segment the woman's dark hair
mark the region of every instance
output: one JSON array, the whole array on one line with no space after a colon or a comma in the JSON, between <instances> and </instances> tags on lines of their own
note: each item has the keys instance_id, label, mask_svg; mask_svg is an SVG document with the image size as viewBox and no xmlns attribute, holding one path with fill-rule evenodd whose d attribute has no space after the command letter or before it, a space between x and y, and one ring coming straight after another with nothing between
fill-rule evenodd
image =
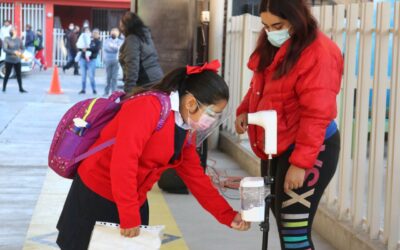
<instances>
[{"instance_id":1,"label":"woman's dark hair","mask_svg":"<svg viewBox=\"0 0 400 250\"><path fill-rule=\"evenodd\" d=\"M308 6L305 0L262 0L260 7L260 14L264 12L269 12L278 17L288 20L291 25L291 36L290 45L282 62L278 66L272 78L277 79L290 72L297 62L303 50L311 44L317 37L318 26L317 22L312 15ZM258 40L257 46L253 54L257 54L261 57L257 68L258 71L264 71L273 61L276 54L279 49L268 42L268 39L266 33L263 29Z\"/></svg>"},{"instance_id":2,"label":"woman's dark hair","mask_svg":"<svg viewBox=\"0 0 400 250\"><path fill-rule=\"evenodd\" d=\"M121 19L122 27L121 33L123 33L125 37L132 34L138 36L143 42L147 42L146 34L144 30L147 28L144 24L142 20L134 13L128 11L128 12L125 13Z\"/></svg>"},{"instance_id":3,"label":"woman's dark hair","mask_svg":"<svg viewBox=\"0 0 400 250\"><path fill-rule=\"evenodd\" d=\"M178 91L180 97L190 92L197 100L203 104L208 105L216 104L219 101L224 100L229 101L229 89L224 79L213 71L203 71L202 73L187 75L186 72L186 68L181 67L172 71L163 78L161 82L153 86L150 90L164 91L162 92L170 93L174 91Z\"/></svg>"}]
</instances>

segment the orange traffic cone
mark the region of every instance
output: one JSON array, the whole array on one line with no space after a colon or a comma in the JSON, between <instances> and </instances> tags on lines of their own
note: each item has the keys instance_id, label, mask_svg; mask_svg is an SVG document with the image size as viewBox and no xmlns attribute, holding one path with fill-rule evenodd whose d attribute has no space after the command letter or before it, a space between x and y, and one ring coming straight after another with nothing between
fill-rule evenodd
<instances>
[{"instance_id":1,"label":"orange traffic cone","mask_svg":"<svg viewBox=\"0 0 400 250\"><path fill-rule=\"evenodd\" d=\"M54 69L51 84L50 89L48 93L51 94L62 94L63 92L61 91L59 78L58 69L57 65L54 65Z\"/></svg>"}]
</instances>

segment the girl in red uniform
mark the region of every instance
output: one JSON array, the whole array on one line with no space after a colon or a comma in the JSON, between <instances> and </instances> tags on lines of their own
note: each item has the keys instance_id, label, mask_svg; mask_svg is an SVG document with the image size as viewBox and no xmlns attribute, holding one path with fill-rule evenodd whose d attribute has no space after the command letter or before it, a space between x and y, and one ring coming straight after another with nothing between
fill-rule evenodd
<instances>
[{"instance_id":1,"label":"girl in red uniform","mask_svg":"<svg viewBox=\"0 0 400 250\"><path fill-rule=\"evenodd\" d=\"M227 103L229 96L228 86L218 74L219 62L215 61L200 67L190 67L176 69L166 76L159 84L152 87L153 91L161 91L170 95L171 110L167 119L161 129L156 130L162 108L160 101L155 96L146 96L138 97L123 104L121 109L114 119L103 129L99 138L93 146L100 144L112 138L116 138L116 144L84 160L79 167L77 176L73 182L57 226L59 233L57 243L62 250L69 249L74 250L87 249L95 222L100 221L120 223L121 235L128 237L133 237L139 235L139 225L148 224L148 206L146 200L146 194L159 178L163 171L169 168L174 168L198 201L208 211L221 223L238 230L247 230L250 224L241 220L240 214L234 211L213 186L200 164L199 158L194 143L189 141L191 130L203 131L219 122L219 118Z\"/></svg>"},{"instance_id":2,"label":"girl in red uniform","mask_svg":"<svg viewBox=\"0 0 400 250\"><path fill-rule=\"evenodd\" d=\"M247 65L254 73L249 91L237 110L236 130L240 135L247 130L247 114L263 110L276 110L278 115L278 154L272 161L270 172L276 179L271 191L275 196L271 207L277 221L282 249L314 249L311 234L312 223L322 194L335 172L339 155L340 137L334 120L337 114L336 97L339 92L343 65L342 55L337 46L317 28L317 24L304 0L262 0L260 7L260 13L264 29L260 36L258 44ZM262 128L249 125L248 132L253 151L262 159L262 173L264 177L267 172L267 157L264 153L264 132Z\"/></svg>"}]
</instances>

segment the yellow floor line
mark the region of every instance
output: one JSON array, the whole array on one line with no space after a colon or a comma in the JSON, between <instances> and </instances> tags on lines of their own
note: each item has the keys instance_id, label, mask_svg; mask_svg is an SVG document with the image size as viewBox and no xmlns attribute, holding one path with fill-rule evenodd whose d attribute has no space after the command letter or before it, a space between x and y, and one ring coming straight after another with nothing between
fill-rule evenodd
<instances>
[{"instance_id":1,"label":"yellow floor line","mask_svg":"<svg viewBox=\"0 0 400 250\"><path fill-rule=\"evenodd\" d=\"M161 190L155 184L152 191L148 193L148 196L150 208L150 225L165 225L166 227L164 233L172 237L179 237L179 239L172 240L169 242L162 245L161 250L187 250L189 249L184 240L181 233L179 228L163 196ZM168 236L165 238L168 239Z\"/></svg>"}]
</instances>

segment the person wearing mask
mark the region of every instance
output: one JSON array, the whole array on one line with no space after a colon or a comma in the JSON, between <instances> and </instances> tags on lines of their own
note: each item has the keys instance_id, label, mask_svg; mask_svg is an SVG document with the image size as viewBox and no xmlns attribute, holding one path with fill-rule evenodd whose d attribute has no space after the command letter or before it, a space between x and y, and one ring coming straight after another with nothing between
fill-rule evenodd
<instances>
[{"instance_id":1,"label":"person wearing mask","mask_svg":"<svg viewBox=\"0 0 400 250\"><path fill-rule=\"evenodd\" d=\"M76 57L78 52L77 43L80 31L78 26L76 26L72 23L71 23L68 30L69 30L66 34L66 46L68 55L67 60L68 58L66 65L63 66L63 72L64 72L72 67L74 67L74 75L79 75L79 68L78 64L75 60Z\"/></svg>"},{"instance_id":2,"label":"person wearing mask","mask_svg":"<svg viewBox=\"0 0 400 250\"><path fill-rule=\"evenodd\" d=\"M25 36L25 48L33 57L35 54L35 48L34 44L35 38L35 34L32 30L32 26L28 24L26 25Z\"/></svg>"},{"instance_id":3,"label":"person wearing mask","mask_svg":"<svg viewBox=\"0 0 400 250\"><path fill-rule=\"evenodd\" d=\"M92 35L92 39L90 39L90 29L85 27L85 33L78 39L78 43L82 43L80 51L81 51L81 55L79 61L80 67L82 71L82 88L79 94L86 94L86 79L88 74L90 82L92 88L93 94L97 94L96 88L95 77L96 64L98 55L102 47L102 43L100 40L100 32L98 29L94 29Z\"/></svg>"},{"instance_id":4,"label":"person wearing mask","mask_svg":"<svg viewBox=\"0 0 400 250\"><path fill-rule=\"evenodd\" d=\"M12 25L11 27L11 22L8 20L4 20L3 25L0 30L0 41L1 39L4 43L5 38L10 36L10 32Z\"/></svg>"},{"instance_id":5,"label":"person wearing mask","mask_svg":"<svg viewBox=\"0 0 400 250\"><path fill-rule=\"evenodd\" d=\"M44 56L43 37L42 30L38 29L36 34L34 43L35 49L35 66L36 64L40 66L40 70L45 69L43 70L47 70L47 64Z\"/></svg>"},{"instance_id":6,"label":"person wearing mask","mask_svg":"<svg viewBox=\"0 0 400 250\"><path fill-rule=\"evenodd\" d=\"M3 50L4 50L6 54L5 63L5 70L6 68L5 76L3 80L3 86L2 90L4 94L5 93L10 74L13 68L14 68L16 75L20 93L27 93L27 91L23 89L22 83L21 64L21 58L23 58L23 54L24 48L22 40L17 36L17 30L12 26L10 30L9 37L4 38L4 46Z\"/></svg>"},{"instance_id":7,"label":"person wearing mask","mask_svg":"<svg viewBox=\"0 0 400 250\"><path fill-rule=\"evenodd\" d=\"M118 57L118 53L123 41L119 37L119 31L117 28L113 28L110 33L112 35L104 41L103 48L103 58L106 69L107 80L105 89L104 96L108 96L110 92L115 92L117 85L117 81L119 66Z\"/></svg>"},{"instance_id":8,"label":"person wearing mask","mask_svg":"<svg viewBox=\"0 0 400 250\"><path fill-rule=\"evenodd\" d=\"M236 129L239 135L247 131L247 114L265 110L276 110L278 117L278 152L273 158L269 170L275 181L272 187L273 200L271 207L277 221L282 249L315 249L311 236L313 220L323 193L336 171L340 147L340 137L335 120L337 113L336 98L340 90L343 67L343 60L341 52L334 42L318 30L318 25L305 1L281 0L261 0L260 15L264 27L255 50L251 56L248 65L254 74L247 94L237 110ZM248 125L248 133L253 151L262 159L261 167L263 176L267 176L268 158L264 151L264 132L262 128Z\"/></svg>"},{"instance_id":9,"label":"person wearing mask","mask_svg":"<svg viewBox=\"0 0 400 250\"><path fill-rule=\"evenodd\" d=\"M151 37L150 31L144 24L140 18L135 14L127 11L120 21L120 31L124 34L125 38L124 42L121 47L119 57L119 61L123 71L124 92L130 92L137 86L151 85L161 80L163 76L163 72L159 63L158 55Z\"/></svg>"},{"instance_id":10,"label":"person wearing mask","mask_svg":"<svg viewBox=\"0 0 400 250\"><path fill-rule=\"evenodd\" d=\"M102 131L101 135L93 146L100 144L112 138L116 138L115 144L84 160L78 168L78 173L73 182L57 225L59 232L57 243L62 250L80 250L87 249L92 231L96 221L104 221L120 224L120 234L125 237L134 237L140 234L140 225L149 225L149 212L146 196L163 171L170 168L174 168L187 185L199 203L221 223L234 229L243 231L249 229L250 223L243 221L240 214L235 212L215 188L201 166L195 143L189 138L195 138L190 134L195 131L205 134L222 123L221 115L229 100L229 89L223 78L218 75L219 62L213 62L202 66L179 68L171 72L158 84L152 86L151 90L165 95L172 107L166 111L156 96L141 96L125 102L119 112ZM155 132L159 122L161 112L167 112L168 116L162 127Z\"/></svg>"}]
</instances>

